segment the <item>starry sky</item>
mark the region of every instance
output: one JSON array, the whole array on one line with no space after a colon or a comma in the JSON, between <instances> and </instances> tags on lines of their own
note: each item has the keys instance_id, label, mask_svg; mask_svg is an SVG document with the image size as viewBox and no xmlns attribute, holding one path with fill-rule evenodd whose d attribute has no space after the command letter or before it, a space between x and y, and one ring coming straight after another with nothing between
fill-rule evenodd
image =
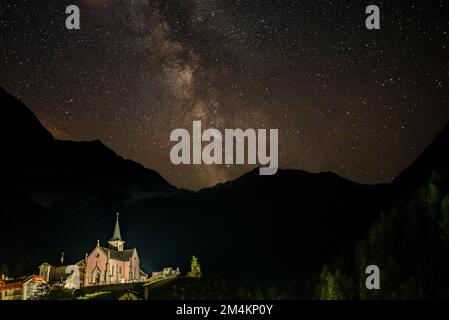
<instances>
[{"instance_id":1,"label":"starry sky","mask_svg":"<svg viewBox=\"0 0 449 320\"><path fill-rule=\"evenodd\" d=\"M279 167L307 170L312 172L332 171L346 178L363 183L389 182L416 158L449 120L448 92L449 66L448 44L449 20L447 1L430 1L230 0L69 0L2 0L0 6L1 24L0 84L27 104L57 139L100 140L119 154L156 170L175 186L196 190L235 178L254 167L245 165L223 166L175 166L170 162L169 153L174 143L169 141L170 132L177 127L191 129L193 120L201 120L204 128L274 128L279 129ZM379 5L381 12L381 30L370 31L365 28L365 7L371 4ZM81 30L65 29L65 7L72 4L79 5L81 13Z\"/></svg>"}]
</instances>

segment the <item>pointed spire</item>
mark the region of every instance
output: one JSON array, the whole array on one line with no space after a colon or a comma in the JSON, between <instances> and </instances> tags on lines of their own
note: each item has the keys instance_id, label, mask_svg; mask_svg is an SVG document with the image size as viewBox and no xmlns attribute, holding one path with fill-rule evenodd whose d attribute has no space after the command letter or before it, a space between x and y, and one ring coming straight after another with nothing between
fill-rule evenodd
<instances>
[{"instance_id":1,"label":"pointed spire","mask_svg":"<svg viewBox=\"0 0 449 320\"><path fill-rule=\"evenodd\" d=\"M64 252L62 252L61 259L60 258L61 264L61 266L64 262Z\"/></svg>"},{"instance_id":2,"label":"pointed spire","mask_svg":"<svg viewBox=\"0 0 449 320\"><path fill-rule=\"evenodd\" d=\"M116 222L112 239L110 240L122 240L120 231L119 222L119 214L117 211L116 218Z\"/></svg>"}]
</instances>

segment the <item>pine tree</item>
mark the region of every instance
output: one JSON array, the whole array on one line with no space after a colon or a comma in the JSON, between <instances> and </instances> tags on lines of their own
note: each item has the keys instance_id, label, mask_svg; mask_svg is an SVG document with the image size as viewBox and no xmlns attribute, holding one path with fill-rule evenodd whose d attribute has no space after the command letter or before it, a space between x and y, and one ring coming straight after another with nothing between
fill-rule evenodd
<instances>
[{"instance_id":1,"label":"pine tree","mask_svg":"<svg viewBox=\"0 0 449 320\"><path fill-rule=\"evenodd\" d=\"M255 299L258 300L264 300L264 296L262 291L260 287L261 286L257 286L255 290Z\"/></svg>"},{"instance_id":2,"label":"pine tree","mask_svg":"<svg viewBox=\"0 0 449 320\"><path fill-rule=\"evenodd\" d=\"M201 268L198 260L197 257L193 256L192 255L191 266L191 270L188 274L188 276L193 277L200 278L202 274L201 273Z\"/></svg>"},{"instance_id":3,"label":"pine tree","mask_svg":"<svg viewBox=\"0 0 449 320\"><path fill-rule=\"evenodd\" d=\"M449 194L446 194L441 203L441 215L439 223L440 229L442 234L441 236L443 241L447 248L448 246L449 248Z\"/></svg>"},{"instance_id":4,"label":"pine tree","mask_svg":"<svg viewBox=\"0 0 449 320\"><path fill-rule=\"evenodd\" d=\"M321 300L347 300L354 299L356 291L355 286L353 280L339 270L334 273L326 264L321 273L320 278L320 282L317 294L317 298Z\"/></svg>"},{"instance_id":5,"label":"pine tree","mask_svg":"<svg viewBox=\"0 0 449 320\"><path fill-rule=\"evenodd\" d=\"M271 286L268 288L267 295L268 300L279 300L279 294L275 286Z\"/></svg>"}]
</instances>

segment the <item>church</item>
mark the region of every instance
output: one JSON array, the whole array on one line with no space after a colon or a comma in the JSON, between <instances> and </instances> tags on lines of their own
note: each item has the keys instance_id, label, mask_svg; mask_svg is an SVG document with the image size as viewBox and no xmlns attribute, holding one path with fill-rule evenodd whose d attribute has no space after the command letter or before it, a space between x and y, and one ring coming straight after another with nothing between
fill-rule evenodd
<instances>
[{"instance_id":1,"label":"church","mask_svg":"<svg viewBox=\"0 0 449 320\"><path fill-rule=\"evenodd\" d=\"M119 213L117 213L115 226L112 238L108 242L109 246L105 247L101 246L98 240L96 246L90 254L85 259L86 262L84 278L84 286L111 284L145 281L148 277L140 268L140 259L136 248L128 249L124 249L125 241L122 239L119 224Z\"/></svg>"},{"instance_id":2,"label":"church","mask_svg":"<svg viewBox=\"0 0 449 320\"><path fill-rule=\"evenodd\" d=\"M108 247L101 246L99 241L90 254L86 254L85 258L74 263L70 264L64 264L64 253L62 253L60 265L51 265L45 262L39 266L39 275L42 276L45 282L51 285L56 284L63 285L64 288L71 289L87 286L117 284L135 282L145 282L149 277L140 269L140 259L136 248L128 249L124 248L125 241L122 239L119 222L119 213L117 213L114 231L112 237L108 242Z\"/></svg>"}]
</instances>

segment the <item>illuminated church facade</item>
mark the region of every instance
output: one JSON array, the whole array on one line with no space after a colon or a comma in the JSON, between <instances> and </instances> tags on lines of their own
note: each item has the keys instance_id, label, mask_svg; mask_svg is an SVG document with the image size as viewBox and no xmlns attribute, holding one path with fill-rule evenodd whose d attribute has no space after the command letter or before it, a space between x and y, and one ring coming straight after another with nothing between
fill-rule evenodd
<instances>
[{"instance_id":1,"label":"illuminated church facade","mask_svg":"<svg viewBox=\"0 0 449 320\"><path fill-rule=\"evenodd\" d=\"M140 259L136 248L128 249L124 248L125 241L122 239L119 224L119 214L117 213L115 226L112 238L108 242L108 246L103 248L97 240L97 245L85 259L86 263L84 278L84 286L112 284L146 281L147 275L140 269Z\"/></svg>"}]
</instances>

